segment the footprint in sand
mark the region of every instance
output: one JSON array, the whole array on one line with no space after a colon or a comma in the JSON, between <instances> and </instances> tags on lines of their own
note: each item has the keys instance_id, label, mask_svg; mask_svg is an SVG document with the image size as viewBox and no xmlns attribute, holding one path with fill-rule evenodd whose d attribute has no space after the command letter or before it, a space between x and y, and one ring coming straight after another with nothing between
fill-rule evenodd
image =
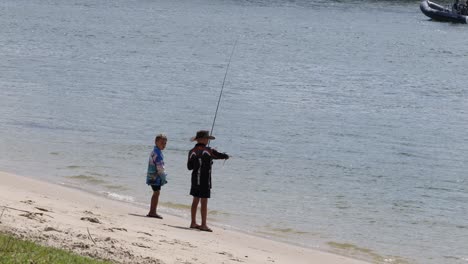
<instances>
[{"instance_id":1,"label":"footprint in sand","mask_svg":"<svg viewBox=\"0 0 468 264\"><path fill-rule=\"evenodd\" d=\"M217 252L217 253L222 255L226 255L230 260L238 262L244 262L244 261L236 257L232 254L228 252L223 251L221 252Z\"/></svg>"},{"instance_id":2,"label":"footprint in sand","mask_svg":"<svg viewBox=\"0 0 468 264\"><path fill-rule=\"evenodd\" d=\"M77 249L75 248L85 249L89 249L90 247L90 246L82 242L76 242L78 243L74 243L72 246L72 248Z\"/></svg>"},{"instance_id":3,"label":"footprint in sand","mask_svg":"<svg viewBox=\"0 0 468 264\"><path fill-rule=\"evenodd\" d=\"M76 237L82 239L88 239L88 235L82 234L77 234Z\"/></svg>"},{"instance_id":4,"label":"footprint in sand","mask_svg":"<svg viewBox=\"0 0 468 264\"><path fill-rule=\"evenodd\" d=\"M148 236L153 236L151 234L146 232L139 231L136 233L140 233Z\"/></svg>"},{"instance_id":5,"label":"footprint in sand","mask_svg":"<svg viewBox=\"0 0 468 264\"><path fill-rule=\"evenodd\" d=\"M19 215L22 216L32 220L35 220L41 223L47 222L45 220L38 217L39 216L43 216L43 213L36 213L32 212L29 212L25 213Z\"/></svg>"},{"instance_id":6,"label":"footprint in sand","mask_svg":"<svg viewBox=\"0 0 468 264\"><path fill-rule=\"evenodd\" d=\"M49 232L50 231L61 232L63 232L52 227L46 227L44 230L44 231Z\"/></svg>"},{"instance_id":7,"label":"footprint in sand","mask_svg":"<svg viewBox=\"0 0 468 264\"><path fill-rule=\"evenodd\" d=\"M114 239L110 237L106 237L104 240L106 242L108 242L112 244L112 245L118 243L118 240Z\"/></svg>"},{"instance_id":8,"label":"footprint in sand","mask_svg":"<svg viewBox=\"0 0 468 264\"><path fill-rule=\"evenodd\" d=\"M109 228L103 230L107 230L113 232L114 232L114 230L122 231L127 232L127 229L126 228L122 228L113 227Z\"/></svg>"},{"instance_id":9,"label":"footprint in sand","mask_svg":"<svg viewBox=\"0 0 468 264\"><path fill-rule=\"evenodd\" d=\"M36 209L41 211L48 212L53 212L51 211L50 210L38 207L35 207Z\"/></svg>"},{"instance_id":10,"label":"footprint in sand","mask_svg":"<svg viewBox=\"0 0 468 264\"><path fill-rule=\"evenodd\" d=\"M134 242L133 244L132 242L132 245L143 248L150 248L150 247L141 243Z\"/></svg>"},{"instance_id":11,"label":"footprint in sand","mask_svg":"<svg viewBox=\"0 0 468 264\"><path fill-rule=\"evenodd\" d=\"M97 223L100 224L101 222L100 223L99 219L91 217L83 217L79 220L86 221L88 221L93 223Z\"/></svg>"},{"instance_id":12,"label":"footprint in sand","mask_svg":"<svg viewBox=\"0 0 468 264\"><path fill-rule=\"evenodd\" d=\"M146 237L137 237L137 238L146 242L152 242L152 240Z\"/></svg>"},{"instance_id":13,"label":"footprint in sand","mask_svg":"<svg viewBox=\"0 0 468 264\"><path fill-rule=\"evenodd\" d=\"M192 243L182 241L180 240L175 239L171 241L165 240L159 240L159 242L166 243L172 245L180 245L192 248L196 248L197 247L191 244Z\"/></svg>"}]
</instances>

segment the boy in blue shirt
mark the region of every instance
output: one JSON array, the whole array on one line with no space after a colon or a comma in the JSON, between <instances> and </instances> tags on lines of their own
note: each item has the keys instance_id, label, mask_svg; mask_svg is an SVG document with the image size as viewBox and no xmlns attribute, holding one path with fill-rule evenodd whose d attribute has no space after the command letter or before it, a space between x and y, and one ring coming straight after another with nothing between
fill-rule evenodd
<instances>
[{"instance_id":1,"label":"boy in blue shirt","mask_svg":"<svg viewBox=\"0 0 468 264\"><path fill-rule=\"evenodd\" d=\"M150 209L147 215L148 217L152 217L162 219L162 215L157 214L157 209L161 187L162 186L167 183L166 178L167 174L165 173L164 158L162 151L166 148L167 139L166 135L162 134L158 134L155 139L155 145L153 150L150 154L147 173L146 184L151 186L153 193L151 200Z\"/></svg>"}]
</instances>

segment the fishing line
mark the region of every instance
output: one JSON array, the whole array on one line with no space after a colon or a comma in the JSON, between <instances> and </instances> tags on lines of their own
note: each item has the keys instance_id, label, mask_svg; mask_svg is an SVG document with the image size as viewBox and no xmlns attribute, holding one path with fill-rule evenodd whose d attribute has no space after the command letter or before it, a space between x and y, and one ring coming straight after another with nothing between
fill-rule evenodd
<instances>
[{"instance_id":1,"label":"fishing line","mask_svg":"<svg viewBox=\"0 0 468 264\"><path fill-rule=\"evenodd\" d=\"M226 70L223 81L222 86L219 97L217 105L213 122L212 127L210 133L211 136L213 133L215 123L219 107L221 98L222 98L222 94L224 89L226 79L231 61L238 41L238 38L237 38L234 44L229 60L227 65Z\"/></svg>"}]
</instances>

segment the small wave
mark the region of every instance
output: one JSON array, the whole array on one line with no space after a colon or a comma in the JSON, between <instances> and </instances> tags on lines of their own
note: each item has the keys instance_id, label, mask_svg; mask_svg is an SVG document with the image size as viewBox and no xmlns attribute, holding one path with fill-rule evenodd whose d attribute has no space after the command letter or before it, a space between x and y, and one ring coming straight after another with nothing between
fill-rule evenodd
<instances>
[{"instance_id":1,"label":"small wave","mask_svg":"<svg viewBox=\"0 0 468 264\"><path fill-rule=\"evenodd\" d=\"M337 209L343 210L351 208L351 206L339 204L337 204L335 205Z\"/></svg>"},{"instance_id":2,"label":"small wave","mask_svg":"<svg viewBox=\"0 0 468 264\"><path fill-rule=\"evenodd\" d=\"M267 232L262 232L265 233L273 235L284 234L284 235L291 234L301 235L302 234L309 234L309 232L303 231L288 227L273 227L269 225L265 226L265 228L266 230L267 228ZM260 233L262 233L261 231Z\"/></svg>"},{"instance_id":3,"label":"small wave","mask_svg":"<svg viewBox=\"0 0 468 264\"><path fill-rule=\"evenodd\" d=\"M400 257L396 256L383 256L376 253L372 250L367 248L364 248L348 243L329 242L327 243L334 251L338 251L335 253L343 253L346 255L352 255L372 259L373 262L380 263L403 264L409 264L410 262Z\"/></svg>"},{"instance_id":4,"label":"small wave","mask_svg":"<svg viewBox=\"0 0 468 264\"><path fill-rule=\"evenodd\" d=\"M210 210L209 213L211 215L222 215L229 216L230 214L226 212L217 210Z\"/></svg>"},{"instance_id":5,"label":"small wave","mask_svg":"<svg viewBox=\"0 0 468 264\"><path fill-rule=\"evenodd\" d=\"M164 202L160 204L162 205L169 208L176 209L184 209L184 210L192 208L191 207L191 205L185 204L181 204L169 202Z\"/></svg>"},{"instance_id":6,"label":"small wave","mask_svg":"<svg viewBox=\"0 0 468 264\"><path fill-rule=\"evenodd\" d=\"M81 175L69 176L65 176L68 178L76 180L84 181L95 184L101 184L105 183L105 181L100 179L98 179L92 176L86 175L79 174Z\"/></svg>"},{"instance_id":7,"label":"small wave","mask_svg":"<svg viewBox=\"0 0 468 264\"><path fill-rule=\"evenodd\" d=\"M412 153L404 152L399 152L398 155L408 157L416 157L418 156Z\"/></svg>"},{"instance_id":8,"label":"small wave","mask_svg":"<svg viewBox=\"0 0 468 264\"><path fill-rule=\"evenodd\" d=\"M259 234L261 236L265 236L269 238L274 237L280 237L284 238L285 236L285 235L281 233L277 233L265 231L256 231L255 233Z\"/></svg>"},{"instance_id":9,"label":"small wave","mask_svg":"<svg viewBox=\"0 0 468 264\"><path fill-rule=\"evenodd\" d=\"M468 257L463 258L465 257L448 256L443 256L443 258L450 260L458 261L462 260L460 261L468 261Z\"/></svg>"},{"instance_id":10,"label":"small wave","mask_svg":"<svg viewBox=\"0 0 468 264\"><path fill-rule=\"evenodd\" d=\"M65 167L68 169L75 169L82 168L82 166L74 165L70 165Z\"/></svg>"},{"instance_id":11,"label":"small wave","mask_svg":"<svg viewBox=\"0 0 468 264\"><path fill-rule=\"evenodd\" d=\"M75 127L60 125L55 125L49 122L47 123L42 123L33 121L29 121L19 122L20 121L12 123L15 125L25 127L29 129L34 129L55 130L71 131L86 132L90 132L90 130Z\"/></svg>"},{"instance_id":12,"label":"small wave","mask_svg":"<svg viewBox=\"0 0 468 264\"><path fill-rule=\"evenodd\" d=\"M333 168L344 169L348 169L348 167L340 164L332 163L326 163L325 165Z\"/></svg>"},{"instance_id":13,"label":"small wave","mask_svg":"<svg viewBox=\"0 0 468 264\"><path fill-rule=\"evenodd\" d=\"M440 191L453 192L454 190L452 189L440 187L424 186L419 186L421 187L416 187L414 188L421 189L422 189L434 191Z\"/></svg>"},{"instance_id":14,"label":"small wave","mask_svg":"<svg viewBox=\"0 0 468 264\"><path fill-rule=\"evenodd\" d=\"M104 194L110 198L121 201L132 202L136 201L135 200L135 198L131 196L118 194L117 193L109 192L104 192Z\"/></svg>"},{"instance_id":15,"label":"small wave","mask_svg":"<svg viewBox=\"0 0 468 264\"><path fill-rule=\"evenodd\" d=\"M126 186L120 185L105 185L104 187L111 190L119 190L121 191L128 190L130 189Z\"/></svg>"},{"instance_id":16,"label":"small wave","mask_svg":"<svg viewBox=\"0 0 468 264\"><path fill-rule=\"evenodd\" d=\"M284 233L299 234L306 234L309 233L304 231L300 231L290 228L274 228L271 230L278 232Z\"/></svg>"}]
</instances>

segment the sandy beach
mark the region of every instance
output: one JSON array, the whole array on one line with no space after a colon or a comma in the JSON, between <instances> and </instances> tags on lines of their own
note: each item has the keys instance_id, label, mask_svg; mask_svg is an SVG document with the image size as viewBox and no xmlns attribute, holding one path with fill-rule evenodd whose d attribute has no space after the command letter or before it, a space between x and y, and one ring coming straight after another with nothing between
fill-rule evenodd
<instances>
[{"instance_id":1,"label":"sandy beach","mask_svg":"<svg viewBox=\"0 0 468 264\"><path fill-rule=\"evenodd\" d=\"M210 233L188 228L189 220L167 215L162 220L145 217L146 210L127 203L112 200L85 192L17 175L0 172L0 231L12 233L17 236L38 242L42 244L70 250L82 255L111 260L118 263L309 263L332 264L362 264L366 262L328 253L281 243L213 226L214 232Z\"/></svg>"}]
</instances>

